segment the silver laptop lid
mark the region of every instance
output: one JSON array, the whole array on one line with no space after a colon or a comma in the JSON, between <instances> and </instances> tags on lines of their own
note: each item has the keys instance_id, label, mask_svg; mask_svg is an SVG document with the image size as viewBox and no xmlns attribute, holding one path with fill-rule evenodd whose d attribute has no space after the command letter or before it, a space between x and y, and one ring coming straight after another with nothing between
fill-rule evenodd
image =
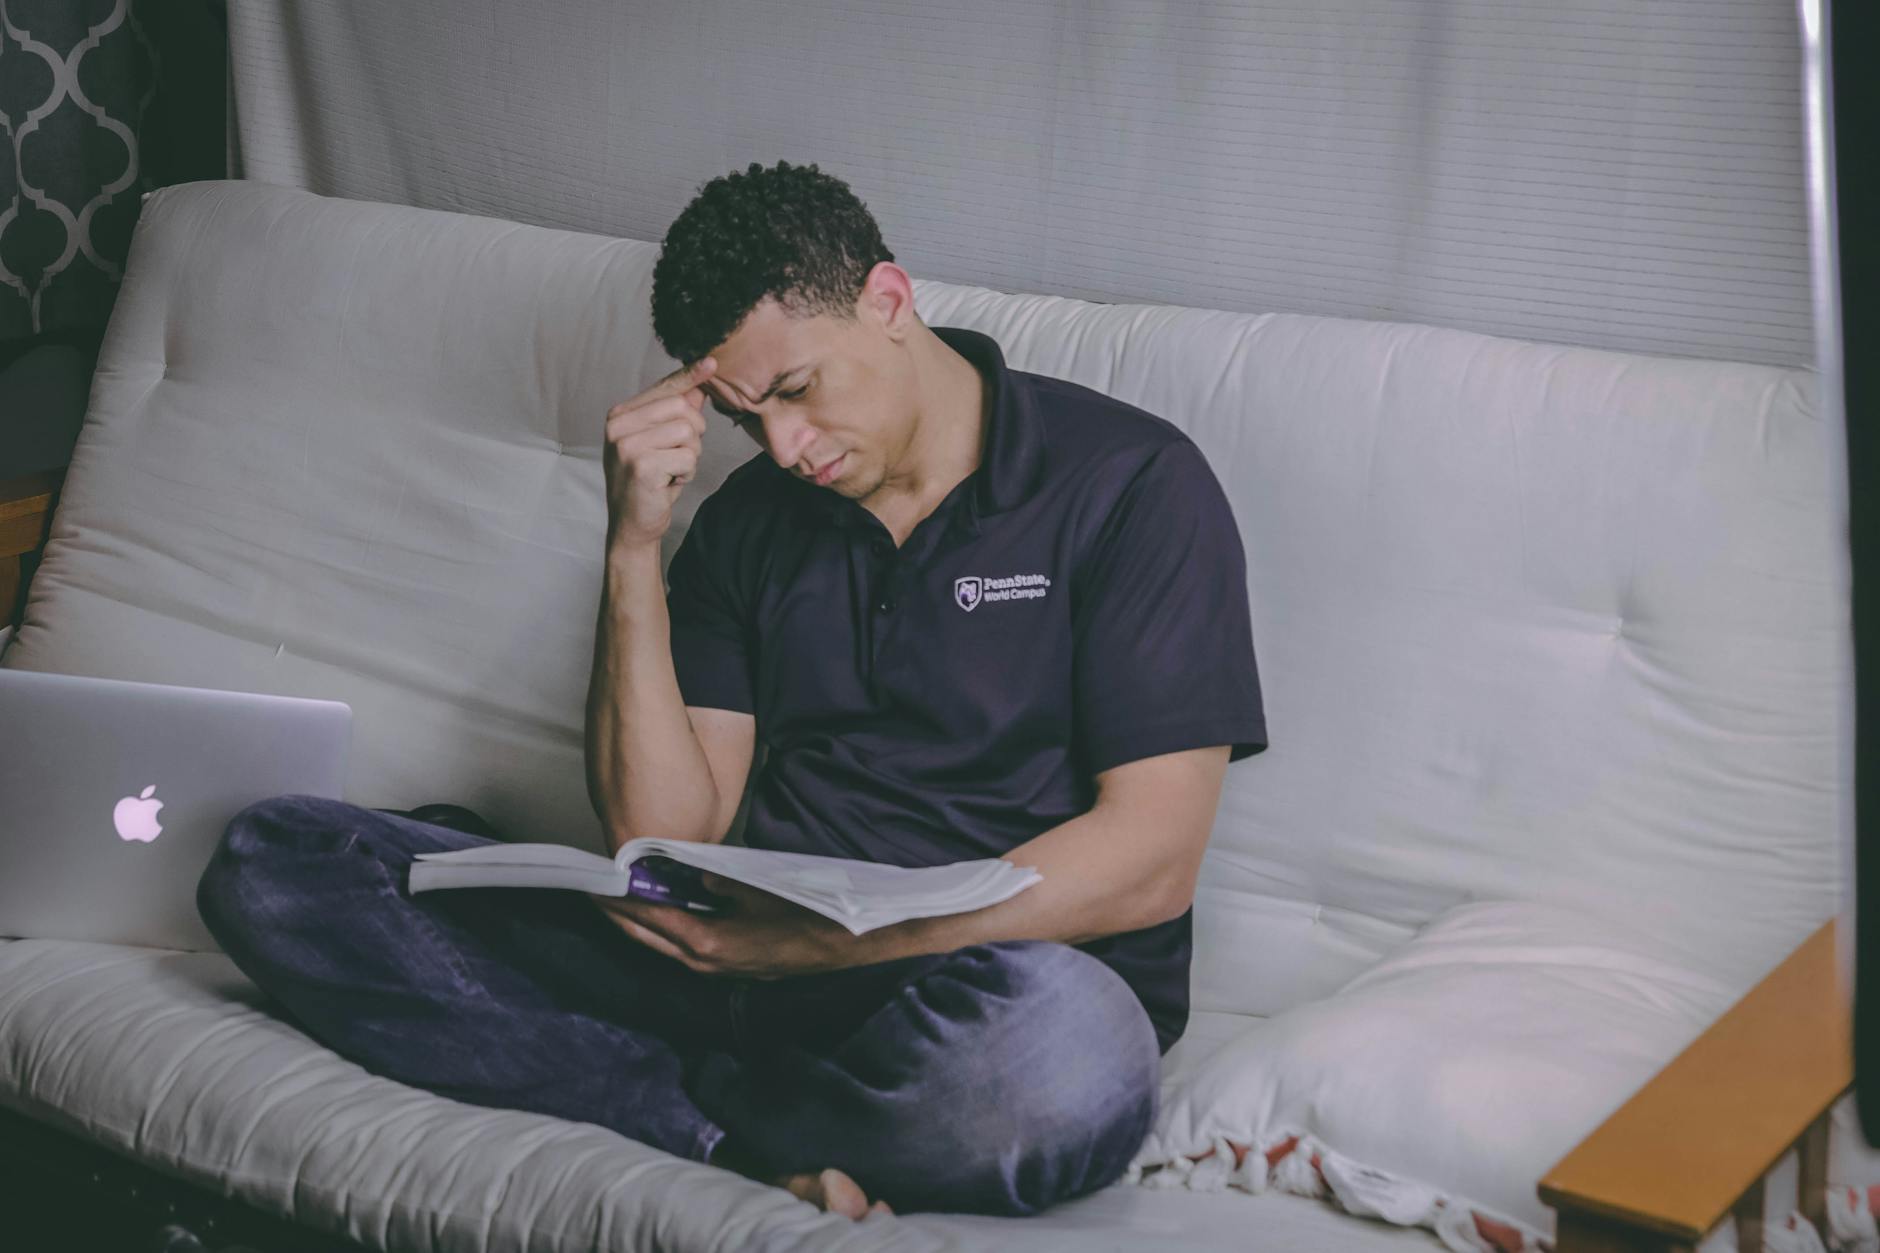
<instances>
[{"instance_id":1,"label":"silver laptop lid","mask_svg":"<svg viewBox=\"0 0 1880 1253\"><path fill-rule=\"evenodd\" d=\"M196 950L217 948L195 910L195 886L230 817L255 801L290 792L342 799L352 710L341 702L189 688L0 668L0 936L78 939Z\"/></svg>"}]
</instances>

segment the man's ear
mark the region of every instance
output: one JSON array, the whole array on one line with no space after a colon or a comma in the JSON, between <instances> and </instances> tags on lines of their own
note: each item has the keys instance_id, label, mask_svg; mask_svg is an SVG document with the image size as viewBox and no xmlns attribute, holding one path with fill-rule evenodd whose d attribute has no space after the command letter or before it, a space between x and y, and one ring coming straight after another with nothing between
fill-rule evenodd
<instances>
[{"instance_id":1,"label":"man's ear","mask_svg":"<svg viewBox=\"0 0 1880 1253\"><path fill-rule=\"evenodd\" d=\"M894 262L884 261L876 264L871 270L858 297L858 313L875 318L892 341L903 342L913 327L918 324L911 277Z\"/></svg>"}]
</instances>

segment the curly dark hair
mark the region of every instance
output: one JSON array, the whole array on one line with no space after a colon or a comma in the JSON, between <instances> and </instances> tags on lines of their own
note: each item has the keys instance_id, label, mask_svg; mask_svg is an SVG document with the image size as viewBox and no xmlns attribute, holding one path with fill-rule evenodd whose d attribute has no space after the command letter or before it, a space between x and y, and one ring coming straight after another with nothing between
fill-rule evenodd
<instances>
[{"instance_id":1,"label":"curly dark hair","mask_svg":"<svg viewBox=\"0 0 1880 1253\"><path fill-rule=\"evenodd\" d=\"M768 169L757 164L708 181L669 227L654 269L652 307L654 333L667 353L682 364L696 361L735 332L753 308L768 296L793 313L853 316L855 302L870 270L880 261L893 261L873 217L844 181L810 166L781 161Z\"/></svg>"}]
</instances>

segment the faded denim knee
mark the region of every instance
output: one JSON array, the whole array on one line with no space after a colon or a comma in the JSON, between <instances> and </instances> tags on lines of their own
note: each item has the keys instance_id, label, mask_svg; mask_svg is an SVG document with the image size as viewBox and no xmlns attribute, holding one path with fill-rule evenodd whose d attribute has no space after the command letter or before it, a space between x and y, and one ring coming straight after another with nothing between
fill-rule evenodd
<instances>
[{"instance_id":1,"label":"faded denim knee","mask_svg":"<svg viewBox=\"0 0 1880 1253\"><path fill-rule=\"evenodd\" d=\"M266 907L275 894L271 880L277 879L284 864L308 853L334 853L343 848L350 837L349 812L357 813L356 807L323 798L290 794L260 800L238 812L230 821L197 883L196 902L199 915L222 947L229 951L238 934L253 927L256 914L269 912ZM278 886L291 891L291 883Z\"/></svg>"},{"instance_id":2,"label":"faded denim knee","mask_svg":"<svg viewBox=\"0 0 1880 1253\"><path fill-rule=\"evenodd\" d=\"M1101 1188L1121 1177L1154 1122L1161 1060L1153 1027L1138 999L1119 975L1093 957L1065 945L1021 940L962 949L946 973L974 988L982 1016L974 1031L948 1053L929 1059L933 1069L908 1111L904 1130L926 1162L920 1179L900 1179L883 1193L911 1208L957 1209L1022 1216Z\"/></svg>"}]
</instances>

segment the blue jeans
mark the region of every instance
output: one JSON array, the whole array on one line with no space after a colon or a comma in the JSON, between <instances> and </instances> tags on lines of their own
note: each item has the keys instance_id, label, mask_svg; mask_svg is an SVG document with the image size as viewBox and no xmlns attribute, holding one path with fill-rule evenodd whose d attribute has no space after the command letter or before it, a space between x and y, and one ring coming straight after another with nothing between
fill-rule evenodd
<instances>
[{"instance_id":1,"label":"blue jeans","mask_svg":"<svg viewBox=\"0 0 1880 1253\"><path fill-rule=\"evenodd\" d=\"M233 818L198 885L198 912L227 954L308 1035L373 1072L472 1104L524 1109L597 1124L680 1156L708 1162L724 1137L776 1174L838 1167L898 1209L1024 1215L1109 1184L1125 1170L1154 1120L1160 1057L1149 1018L1123 979L1098 960L1060 943L1005 942L825 973L762 981L701 975L630 940L584 895L547 889L464 889L409 895L405 877L414 853L491 843L486 837L336 801L289 794L252 805Z\"/></svg>"}]
</instances>

